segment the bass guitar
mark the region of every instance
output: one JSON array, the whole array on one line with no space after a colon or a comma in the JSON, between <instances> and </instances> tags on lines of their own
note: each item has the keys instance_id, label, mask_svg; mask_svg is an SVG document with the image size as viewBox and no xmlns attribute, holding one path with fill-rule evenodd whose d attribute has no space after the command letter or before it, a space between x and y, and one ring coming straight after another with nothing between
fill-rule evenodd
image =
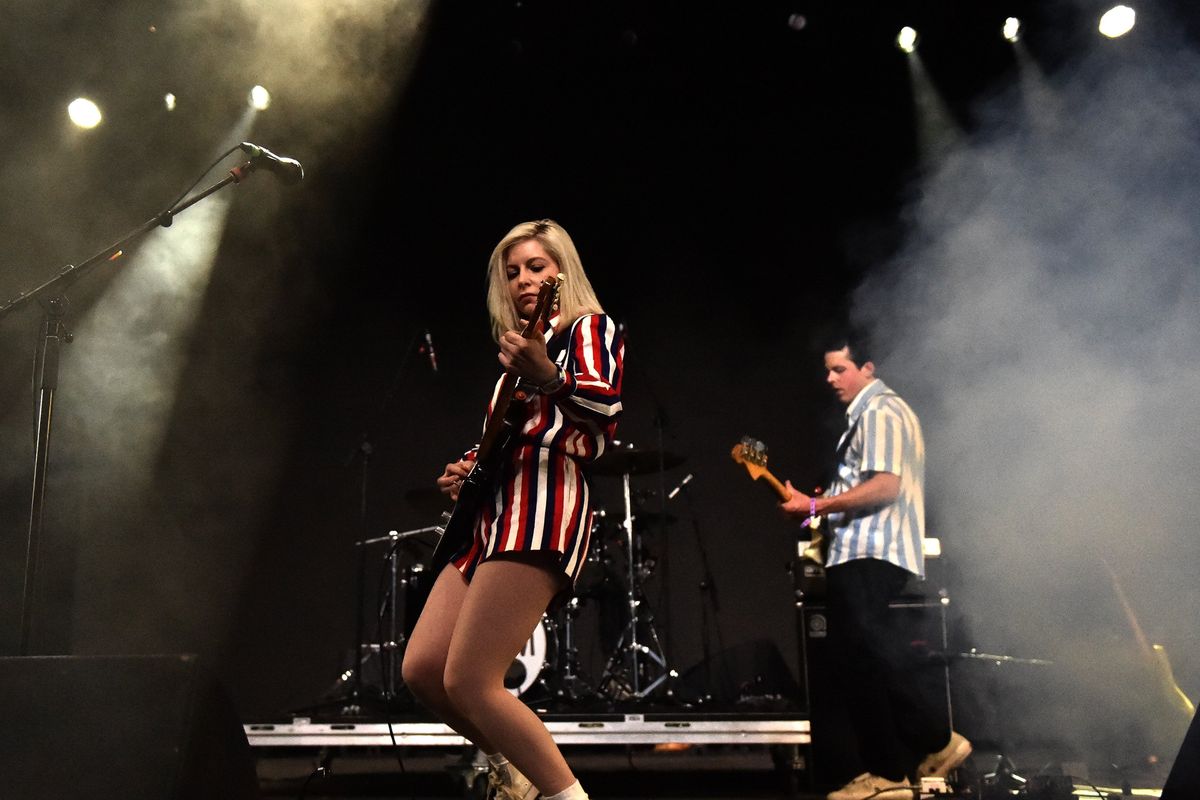
<instances>
[{"instance_id":1,"label":"bass guitar","mask_svg":"<svg viewBox=\"0 0 1200 800\"><path fill-rule=\"evenodd\" d=\"M524 403L533 392L519 379L510 373L502 375L500 386L471 470L461 484L454 508L443 515L444 523L439 528L441 536L431 557L430 568L434 575L439 574L454 554L472 539L476 515L481 503L491 495L495 480L510 455L525 417ZM520 334L527 339L543 335L552 312L557 306L558 290L566 278L560 274L555 279L541 283L534 313Z\"/></svg>"},{"instance_id":2,"label":"bass guitar","mask_svg":"<svg viewBox=\"0 0 1200 800\"><path fill-rule=\"evenodd\" d=\"M773 475L767 467L767 446L762 442L745 435L732 449L731 456L735 462L742 465L753 480L762 479L780 501L785 502L791 499L791 493L784 484ZM805 523L811 533L810 545L803 551L802 557L824 564L827 546L821 530L822 516L808 518Z\"/></svg>"}]
</instances>

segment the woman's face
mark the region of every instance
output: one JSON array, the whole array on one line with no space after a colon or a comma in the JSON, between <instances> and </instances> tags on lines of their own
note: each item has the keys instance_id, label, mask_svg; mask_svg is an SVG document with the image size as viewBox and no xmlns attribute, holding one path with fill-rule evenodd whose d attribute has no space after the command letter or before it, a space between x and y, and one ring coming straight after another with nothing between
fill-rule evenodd
<instances>
[{"instance_id":1,"label":"woman's face","mask_svg":"<svg viewBox=\"0 0 1200 800\"><path fill-rule=\"evenodd\" d=\"M559 266L535 237L521 241L510 247L506 255L505 264L509 293L519 317L524 320L528 320L534 311L542 281L553 280L560 272Z\"/></svg>"}]
</instances>

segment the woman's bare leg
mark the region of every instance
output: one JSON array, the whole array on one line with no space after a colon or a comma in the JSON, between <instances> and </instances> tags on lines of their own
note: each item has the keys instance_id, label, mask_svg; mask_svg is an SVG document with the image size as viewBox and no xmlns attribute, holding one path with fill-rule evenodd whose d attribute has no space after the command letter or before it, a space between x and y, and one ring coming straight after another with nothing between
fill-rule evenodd
<instances>
[{"instance_id":1,"label":"woman's bare leg","mask_svg":"<svg viewBox=\"0 0 1200 800\"><path fill-rule=\"evenodd\" d=\"M403 680L420 702L446 724L465 737L486 753L493 753L497 751L483 734L456 708L447 695L444 683L447 654L464 599L469 587L460 572L451 565L444 568L437 578L406 646L402 669Z\"/></svg>"},{"instance_id":2,"label":"woman's bare leg","mask_svg":"<svg viewBox=\"0 0 1200 800\"><path fill-rule=\"evenodd\" d=\"M452 704L468 717L472 725L530 779L543 795L553 795L575 784L575 778L545 725L527 705L503 687L504 675L532 633L554 595L562 588L564 575L554 567L519 557L488 560L478 567L462 601L446 658L444 686Z\"/></svg>"}]
</instances>

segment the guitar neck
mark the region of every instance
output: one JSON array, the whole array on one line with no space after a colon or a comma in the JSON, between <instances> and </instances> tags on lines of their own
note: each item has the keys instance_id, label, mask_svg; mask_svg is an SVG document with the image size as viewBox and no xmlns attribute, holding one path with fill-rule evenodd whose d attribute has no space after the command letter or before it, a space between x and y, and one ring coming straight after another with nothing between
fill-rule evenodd
<instances>
[{"instance_id":1,"label":"guitar neck","mask_svg":"<svg viewBox=\"0 0 1200 800\"><path fill-rule=\"evenodd\" d=\"M502 376L500 389L497 394L497 398L492 410L489 423L480 442L476 458L481 461L486 459L490 453L504 428L504 424L515 392L517 380L511 373L506 373Z\"/></svg>"},{"instance_id":2,"label":"guitar neck","mask_svg":"<svg viewBox=\"0 0 1200 800\"><path fill-rule=\"evenodd\" d=\"M519 377L507 372L502 375L500 387L486 428L477 453L477 461L486 460L509 422L507 416L519 382ZM544 283L539 292L536 308L529 321L521 332L522 338L529 339L543 335L557 291L557 283Z\"/></svg>"},{"instance_id":3,"label":"guitar neck","mask_svg":"<svg viewBox=\"0 0 1200 800\"><path fill-rule=\"evenodd\" d=\"M774 492L781 501L785 502L791 498L791 494L785 485L782 484L773 474L765 470L761 477Z\"/></svg>"}]
</instances>

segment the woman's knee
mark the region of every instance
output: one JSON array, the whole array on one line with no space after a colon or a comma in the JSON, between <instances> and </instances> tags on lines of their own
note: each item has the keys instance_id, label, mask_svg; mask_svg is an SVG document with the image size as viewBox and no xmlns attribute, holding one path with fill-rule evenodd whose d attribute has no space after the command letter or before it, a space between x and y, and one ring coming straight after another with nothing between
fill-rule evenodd
<instances>
[{"instance_id":1,"label":"woman's knee","mask_svg":"<svg viewBox=\"0 0 1200 800\"><path fill-rule=\"evenodd\" d=\"M447 661L442 678L444 690L451 703L460 708L470 708L488 688L488 681L473 665L452 661ZM500 677L499 686L503 687L503 676Z\"/></svg>"},{"instance_id":2,"label":"woman's knee","mask_svg":"<svg viewBox=\"0 0 1200 800\"><path fill-rule=\"evenodd\" d=\"M404 682L418 697L445 694L444 677L445 665L440 659L424 656L410 651L405 654L401 669L401 675Z\"/></svg>"}]
</instances>

